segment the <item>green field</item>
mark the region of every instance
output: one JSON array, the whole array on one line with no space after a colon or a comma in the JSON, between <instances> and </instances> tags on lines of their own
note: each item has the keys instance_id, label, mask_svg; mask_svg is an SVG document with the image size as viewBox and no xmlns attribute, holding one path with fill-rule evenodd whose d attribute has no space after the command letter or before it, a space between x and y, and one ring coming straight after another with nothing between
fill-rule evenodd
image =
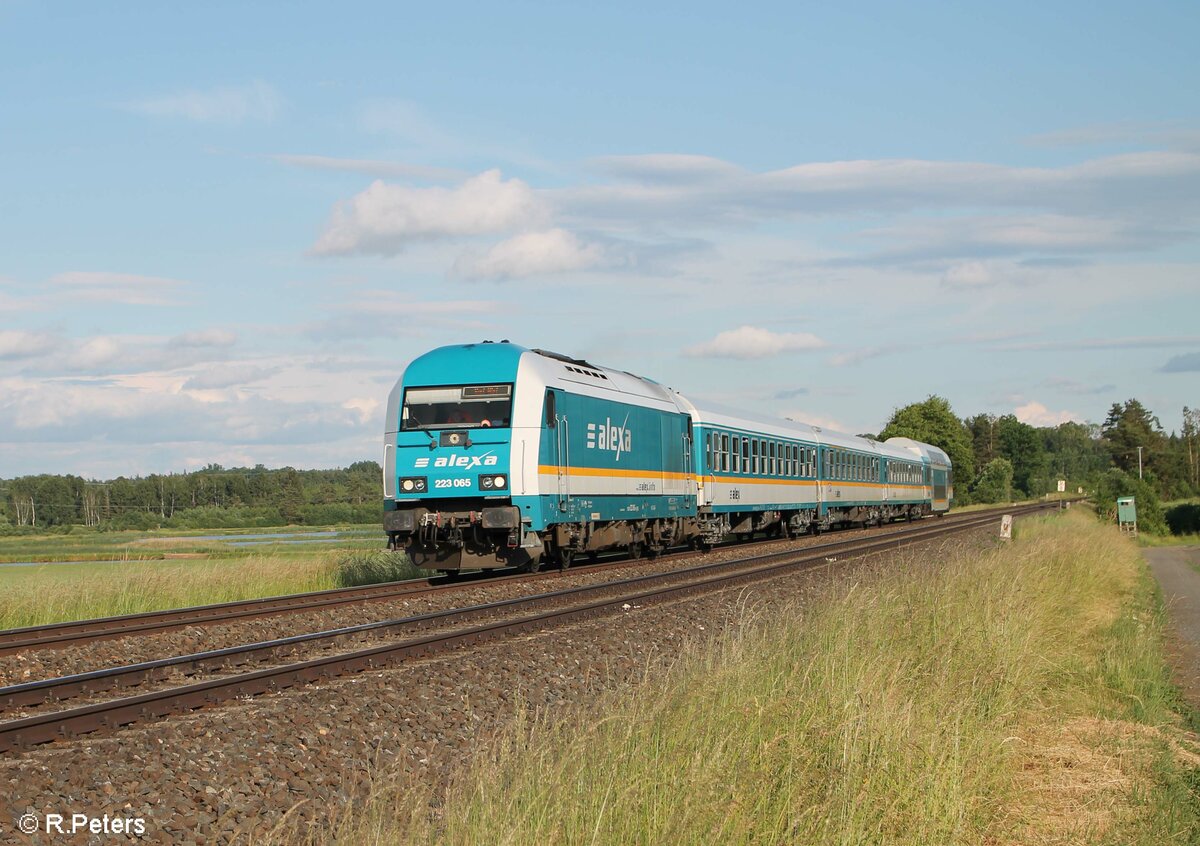
<instances>
[{"instance_id":1,"label":"green field","mask_svg":"<svg viewBox=\"0 0 1200 846\"><path fill-rule=\"evenodd\" d=\"M737 634L686 655L663 680L656 672L641 686L568 714L523 714L448 791L434 790L415 776L381 769L373 793L341 811L335 839L343 843L836 844L1155 844L1200 842L1200 742L1187 726L1196 723L1170 683L1163 655L1164 615L1137 545L1078 509L1063 515L1020 523L1015 541L996 550L932 563L912 556L829 589L825 597L779 616L749 621Z\"/></svg>"},{"instance_id":2,"label":"green field","mask_svg":"<svg viewBox=\"0 0 1200 846\"><path fill-rule=\"evenodd\" d=\"M48 623L331 588L337 586L339 566L352 556L384 546L378 529L351 528L333 543L287 543L315 530L294 528L184 532L172 531L104 533L93 532L0 538L0 562L48 561L73 563L48 563L23 566L0 564L0 629ZM253 535L266 533L286 535L256 546L233 546Z\"/></svg>"}]
</instances>

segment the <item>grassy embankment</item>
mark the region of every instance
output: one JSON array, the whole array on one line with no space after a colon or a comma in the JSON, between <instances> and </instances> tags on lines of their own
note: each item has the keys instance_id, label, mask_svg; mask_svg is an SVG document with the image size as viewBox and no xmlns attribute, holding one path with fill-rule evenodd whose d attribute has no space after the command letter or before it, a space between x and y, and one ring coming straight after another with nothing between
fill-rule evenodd
<instances>
[{"instance_id":1,"label":"grassy embankment","mask_svg":"<svg viewBox=\"0 0 1200 846\"><path fill-rule=\"evenodd\" d=\"M115 538L92 534L69 538L75 543L65 544L63 536L0 539L0 561L66 559L82 562L0 567L0 629L221 602L407 578L419 575L414 569L381 552L378 532L340 538L336 544L271 544L267 546L233 547L226 542L238 542L238 533L222 533L223 540L204 540L171 534L123 533Z\"/></svg>"},{"instance_id":2,"label":"grassy embankment","mask_svg":"<svg viewBox=\"0 0 1200 846\"><path fill-rule=\"evenodd\" d=\"M1134 544L1087 514L1074 512L1021 525L1011 546L930 565L914 558L830 589L828 597L778 618L758 620L716 645L685 656L667 677L580 713L549 720L527 716L445 795L410 779L379 776L374 794L345 810L336 838L343 843L636 843L1154 844L1196 842L1200 835L1200 758L1195 735L1187 734L1161 652L1163 618L1152 582Z\"/></svg>"},{"instance_id":3,"label":"grassy embankment","mask_svg":"<svg viewBox=\"0 0 1200 846\"><path fill-rule=\"evenodd\" d=\"M1161 504L1166 516L1166 522L1172 534L1158 535L1143 532L1139 534L1139 543L1144 546L1173 546L1180 545L1195 546L1200 545L1200 499L1168 501Z\"/></svg>"},{"instance_id":4,"label":"grassy embankment","mask_svg":"<svg viewBox=\"0 0 1200 846\"><path fill-rule=\"evenodd\" d=\"M379 547L381 532L377 527L326 527L288 527L233 530L195 530L187 531L165 530L103 532L81 527L72 532L0 536L0 562L57 561L161 560L169 557L198 556L237 558L260 556L264 550L264 546L240 547L231 545L248 535L279 534L281 543L272 546L271 553L278 556L307 556L313 551L311 546L284 543L290 536L301 537L317 532L336 530L340 532L338 547Z\"/></svg>"}]
</instances>

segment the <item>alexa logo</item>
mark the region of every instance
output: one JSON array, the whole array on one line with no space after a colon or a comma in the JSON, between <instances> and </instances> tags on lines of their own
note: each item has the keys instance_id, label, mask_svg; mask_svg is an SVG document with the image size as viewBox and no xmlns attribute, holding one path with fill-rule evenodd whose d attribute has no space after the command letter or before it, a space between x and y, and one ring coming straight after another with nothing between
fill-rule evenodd
<instances>
[{"instance_id":1,"label":"alexa logo","mask_svg":"<svg viewBox=\"0 0 1200 846\"><path fill-rule=\"evenodd\" d=\"M622 454L632 452L631 431L627 428L628 418L627 414L624 421L620 426L613 425L611 419L606 417L605 423L587 423L587 448L609 451L615 453L614 460L619 461Z\"/></svg>"},{"instance_id":2,"label":"alexa logo","mask_svg":"<svg viewBox=\"0 0 1200 846\"><path fill-rule=\"evenodd\" d=\"M441 456L433 460L432 466L436 468L452 467L457 468L466 468L482 466L490 467L498 465L498 456L491 454L479 456L461 455ZM415 460L414 466L417 469L430 467L430 458L422 457Z\"/></svg>"}]
</instances>

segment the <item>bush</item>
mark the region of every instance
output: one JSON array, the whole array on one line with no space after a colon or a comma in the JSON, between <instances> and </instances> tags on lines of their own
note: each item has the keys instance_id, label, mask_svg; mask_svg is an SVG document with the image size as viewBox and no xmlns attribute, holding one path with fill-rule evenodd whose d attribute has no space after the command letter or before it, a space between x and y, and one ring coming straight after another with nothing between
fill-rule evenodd
<instances>
[{"instance_id":1,"label":"bush","mask_svg":"<svg viewBox=\"0 0 1200 846\"><path fill-rule=\"evenodd\" d=\"M1184 503L1172 507L1166 511L1165 516L1166 522L1173 535L1180 535L1200 533L1200 504L1192 503Z\"/></svg>"},{"instance_id":2,"label":"bush","mask_svg":"<svg viewBox=\"0 0 1200 846\"><path fill-rule=\"evenodd\" d=\"M1107 522L1115 522L1117 509L1116 502L1118 497L1133 496L1135 500L1139 532L1158 535L1168 535L1169 531L1160 501L1153 487L1145 481L1114 468L1099 477L1092 499L1095 504L1098 517Z\"/></svg>"},{"instance_id":3,"label":"bush","mask_svg":"<svg viewBox=\"0 0 1200 846\"><path fill-rule=\"evenodd\" d=\"M334 574L335 583L340 587L350 587L382 583L422 577L425 573L414 566L403 551L382 550L378 551L349 553L340 561Z\"/></svg>"},{"instance_id":4,"label":"bush","mask_svg":"<svg viewBox=\"0 0 1200 846\"><path fill-rule=\"evenodd\" d=\"M307 505L301 509L301 522L306 525L339 525L362 524L379 524L381 520L381 506L377 503L366 505L353 505L345 503Z\"/></svg>"},{"instance_id":5,"label":"bush","mask_svg":"<svg viewBox=\"0 0 1200 846\"><path fill-rule=\"evenodd\" d=\"M984 467L971 488L971 497L974 502L983 503L1000 503L1012 501L1012 489L1014 469L1012 462L1005 458L1001 457L992 460Z\"/></svg>"}]
</instances>

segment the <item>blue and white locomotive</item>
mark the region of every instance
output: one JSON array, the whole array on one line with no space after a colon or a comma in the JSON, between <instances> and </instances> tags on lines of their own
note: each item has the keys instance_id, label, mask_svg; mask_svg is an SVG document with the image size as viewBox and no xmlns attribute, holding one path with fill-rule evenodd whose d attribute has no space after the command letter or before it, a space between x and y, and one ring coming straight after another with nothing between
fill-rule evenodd
<instances>
[{"instance_id":1,"label":"blue and white locomotive","mask_svg":"<svg viewBox=\"0 0 1200 846\"><path fill-rule=\"evenodd\" d=\"M763 532L784 536L851 523L868 525L947 511L953 494L951 464L943 450L900 437L881 443L786 420L771 420L697 404L653 381L542 350L526 349L503 341L438 348L412 361L388 398L384 456L384 527L393 548L405 548L418 566L449 571L506 567L533 568L546 559L566 568L577 554L624 548L637 557L680 544L707 547L727 537Z\"/></svg>"}]
</instances>

